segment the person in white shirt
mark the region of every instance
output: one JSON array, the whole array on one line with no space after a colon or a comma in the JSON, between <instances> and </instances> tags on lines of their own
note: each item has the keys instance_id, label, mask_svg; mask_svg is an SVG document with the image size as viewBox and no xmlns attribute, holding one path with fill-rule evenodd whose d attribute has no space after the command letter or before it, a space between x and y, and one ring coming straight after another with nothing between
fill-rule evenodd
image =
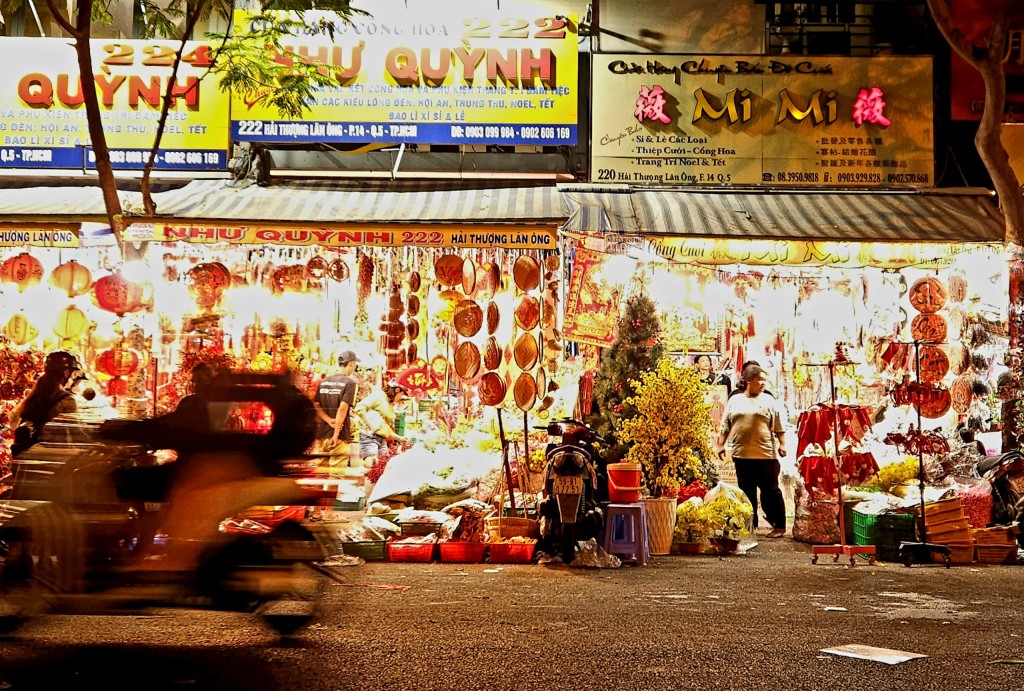
<instances>
[{"instance_id":1,"label":"person in white shirt","mask_svg":"<svg viewBox=\"0 0 1024 691\"><path fill-rule=\"evenodd\" d=\"M717 441L719 458L724 457L727 448L731 454L736 470L737 482L752 503L754 528L758 523L758 491L765 515L773 528L766 537L775 538L784 536L786 531L785 502L778 482L781 470L779 458L787 456L780 410L774 398L764 392L766 372L757 365L749 364L741 371L746 387L742 392L729 398L725 407Z\"/></svg>"}]
</instances>

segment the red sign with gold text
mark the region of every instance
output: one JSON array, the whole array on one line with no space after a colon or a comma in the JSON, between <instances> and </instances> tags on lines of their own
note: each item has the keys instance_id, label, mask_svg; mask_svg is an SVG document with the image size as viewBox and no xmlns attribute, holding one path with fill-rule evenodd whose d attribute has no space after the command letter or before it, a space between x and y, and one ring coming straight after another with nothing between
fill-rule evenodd
<instances>
[{"instance_id":1,"label":"red sign with gold text","mask_svg":"<svg viewBox=\"0 0 1024 691\"><path fill-rule=\"evenodd\" d=\"M617 319L622 288L606 279L604 270L611 256L579 247L575 252L564 316L564 335L569 340L604 348L610 346L615 340Z\"/></svg>"}]
</instances>

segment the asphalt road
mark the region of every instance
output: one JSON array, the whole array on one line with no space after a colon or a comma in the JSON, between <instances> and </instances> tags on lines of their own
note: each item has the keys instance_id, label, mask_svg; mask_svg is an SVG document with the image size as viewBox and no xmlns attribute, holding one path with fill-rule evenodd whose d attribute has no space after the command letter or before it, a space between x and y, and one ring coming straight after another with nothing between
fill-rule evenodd
<instances>
[{"instance_id":1,"label":"asphalt road","mask_svg":"<svg viewBox=\"0 0 1024 691\"><path fill-rule=\"evenodd\" d=\"M54 616L0 641L0 690L97 689L321 690L352 689L750 689L1024 689L1024 646L1024 567L1012 566L937 567L933 566L810 564L809 547L785 540L765 542L747 555L730 557L658 557L649 566L599 570L531 565L370 564L341 570L349 585L328 587L324 618L293 641L279 641L250 616L182 610L163 611L144 616ZM897 649L928 656L895 665L824 654L820 649L849 643Z\"/></svg>"}]
</instances>

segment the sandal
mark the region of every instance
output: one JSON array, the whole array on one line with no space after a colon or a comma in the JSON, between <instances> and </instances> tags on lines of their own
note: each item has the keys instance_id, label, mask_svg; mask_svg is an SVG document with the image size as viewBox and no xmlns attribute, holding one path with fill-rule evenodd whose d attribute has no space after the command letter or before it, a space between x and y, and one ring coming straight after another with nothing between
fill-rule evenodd
<instances>
[{"instance_id":1,"label":"sandal","mask_svg":"<svg viewBox=\"0 0 1024 691\"><path fill-rule=\"evenodd\" d=\"M767 538L774 539L784 537L786 532L785 529L774 529L766 535Z\"/></svg>"}]
</instances>

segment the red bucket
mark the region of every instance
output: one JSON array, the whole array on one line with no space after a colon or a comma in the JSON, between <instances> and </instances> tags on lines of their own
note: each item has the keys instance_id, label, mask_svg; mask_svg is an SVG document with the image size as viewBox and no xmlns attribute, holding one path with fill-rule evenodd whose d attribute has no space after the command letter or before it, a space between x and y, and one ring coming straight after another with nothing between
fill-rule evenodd
<instances>
[{"instance_id":1,"label":"red bucket","mask_svg":"<svg viewBox=\"0 0 1024 691\"><path fill-rule=\"evenodd\" d=\"M640 491L643 486L642 467L637 463L612 463L607 465L609 493L609 498L612 503L634 503L639 501Z\"/></svg>"}]
</instances>

